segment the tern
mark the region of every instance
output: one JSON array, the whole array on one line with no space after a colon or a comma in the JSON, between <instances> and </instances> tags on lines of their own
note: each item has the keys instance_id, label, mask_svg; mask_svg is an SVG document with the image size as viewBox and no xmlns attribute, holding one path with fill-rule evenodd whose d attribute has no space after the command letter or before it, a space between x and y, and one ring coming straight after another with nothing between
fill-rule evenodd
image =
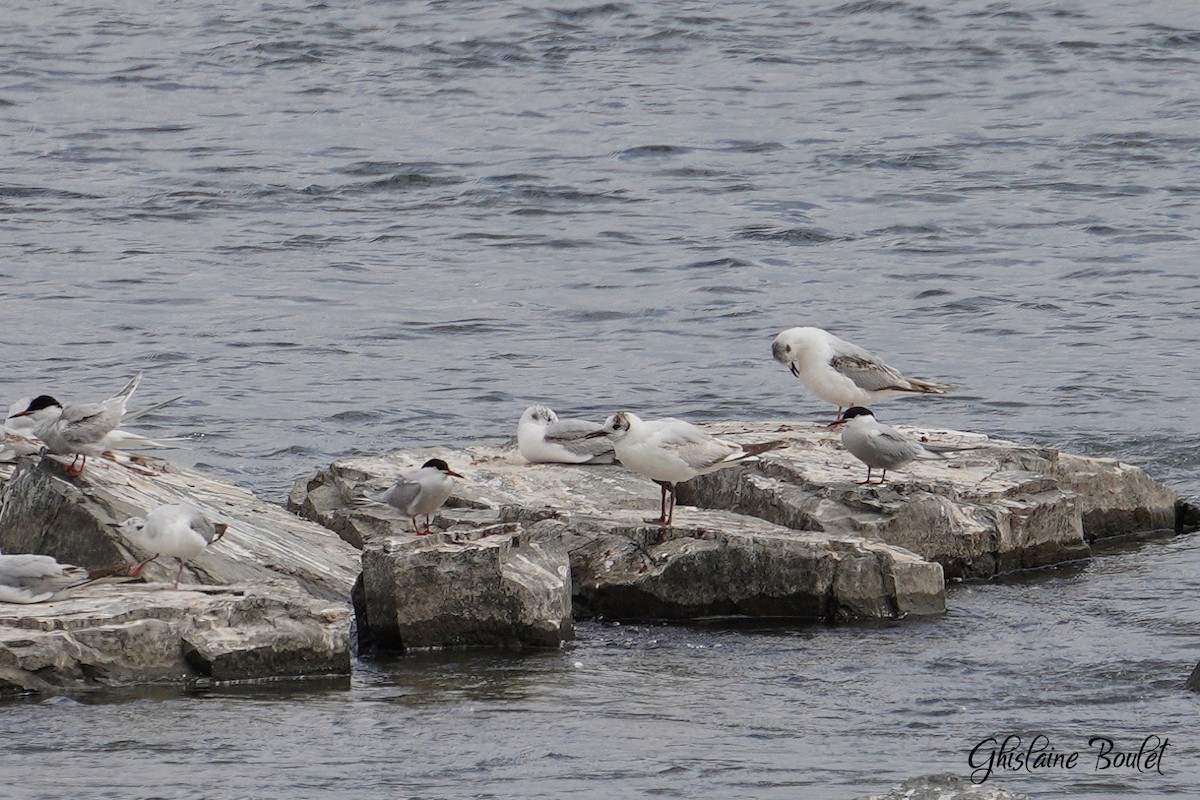
<instances>
[{"instance_id":1,"label":"tern","mask_svg":"<svg viewBox=\"0 0 1200 800\"><path fill-rule=\"evenodd\" d=\"M606 439L588 438L588 434L597 430L597 424L582 419L560 419L554 411L543 405L533 405L525 410L519 422L517 436L518 448L522 456L531 463L608 464L614 460L612 443Z\"/></svg>"},{"instance_id":2,"label":"tern","mask_svg":"<svg viewBox=\"0 0 1200 800\"><path fill-rule=\"evenodd\" d=\"M588 435L592 437L609 437L612 441L616 456L625 467L650 479L661 487L662 493L660 517L645 522L666 527L672 524L675 501L675 484L736 464L787 444L783 439L754 444L742 445L716 438L691 423L674 418L646 421L629 412L620 412L607 418L602 428Z\"/></svg>"},{"instance_id":3,"label":"tern","mask_svg":"<svg viewBox=\"0 0 1200 800\"><path fill-rule=\"evenodd\" d=\"M907 377L868 351L819 328L811 327L795 327L779 333L771 345L774 358L789 369L816 396L838 406L838 420L842 419L843 408L868 405L879 399L898 393L946 394L946 387L928 381Z\"/></svg>"},{"instance_id":4,"label":"tern","mask_svg":"<svg viewBox=\"0 0 1200 800\"><path fill-rule=\"evenodd\" d=\"M895 428L879 423L875 418L872 411L864 407L854 406L846 410L841 420L833 424L842 429L841 436L843 447L868 467L867 477L863 484L870 484L874 468L882 470L879 483L883 484L886 480L886 473L919 458L946 458L942 453L928 448Z\"/></svg>"},{"instance_id":5,"label":"tern","mask_svg":"<svg viewBox=\"0 0 1200 800\"><path fill-rule=\"evenodd\" d=\"M448 500L453 488L453 478L463 478L460 474L452 470L444 460L435 458L427 461L417 470L404 474L389 488L383 491L354 498L357 504L390 506L400 511L411 520L414 533L418 535L431 534L430 517ZM417 523L417 516L425 516L425 527L420 529Z\"/></svg>"},{"instance_id":6,"label":"tern","mask_svg":"<svg viewBox=\"0 0 1200 800\"><path fill-rule=\"evenodd\" d=\"M138 372L115 396L99 402L82 404L62 403L51 395L40 395L27 402L23 411L11 412L4 425L11 431L34 436L44 444L47 452L61 456L73 456L72 463L64 468L68 476L77 477L83 472L88 456L100 456L109 451L122 448L166 445L132 432L119 430L122 423L176 401L176 397L137 412L127 413L126 405L140 382L143 373Z\"/></svg>"}]
</instances>

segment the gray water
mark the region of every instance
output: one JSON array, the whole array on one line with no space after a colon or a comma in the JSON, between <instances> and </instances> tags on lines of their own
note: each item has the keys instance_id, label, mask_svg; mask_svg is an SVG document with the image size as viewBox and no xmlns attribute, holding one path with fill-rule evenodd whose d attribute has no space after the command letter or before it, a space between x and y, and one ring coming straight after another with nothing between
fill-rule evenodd
<instances>
[{"instance_id":1,"label":"gray water","mask_svg":"<svg viewBox=\"0 0 1200 800\"><path fill-rule=\"evenodd\" d=\"M139 402L188 397L139 427L163 435L192 435L191 449L171 455L281 502L292 481L341 456L428 444L460 445L512 436L521 410L534 400L595 419L620 408L695 419L825 418L829 412L769 357L769 341L785 326L818 324L867 346L910 373L955 384L952 398L889 401L877 410L884 420L966 428L1135 462L1188 497L1200 493L1195 404L1200 306L1200 8L1191 2L966 2L484 3L479 2L183 3L8 2L0 28L0 284L6 400L42 392L98 400L143 368ZM1189 796L1200 782L1195 697L1179 687L1195 663L1200 549L1188 536L1106 549L1089 563L1013 581L956 587L944 618L869 625L580 626L578 643L558 653L450 654L357 664L350 684L221 691L201 696L146 692L12 704L0 711L0 796L117 798L670 797L848 798L929 773L969 774L969 749L987 736L1046 734L1059 751L1084 750L1093 735L1135 748L1146 734L1171 738L1161 774L1096 772L1088 754L1076 770L997 774L990 781L1043 798Z\"/></svg>"}]
</instances>

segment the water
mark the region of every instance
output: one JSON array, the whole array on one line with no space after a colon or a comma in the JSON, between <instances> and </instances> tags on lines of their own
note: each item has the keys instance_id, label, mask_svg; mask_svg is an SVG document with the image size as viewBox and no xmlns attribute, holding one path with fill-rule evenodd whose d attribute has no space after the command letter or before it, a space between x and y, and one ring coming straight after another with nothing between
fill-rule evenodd
<instances>
[{"instance_id":1,"label":"water","mask_svg":"<svg viewBox=\"0 0 1200 800\"><path fill-rule=\"evenodd\" d=\"M1200 56L1200 8L1181 2L781 3L347 3L9 3L0 32L0 242L7 394L101 398L144 368L143 403L185 392L187 399L141 427L159 434L201 436L175 457L281 501L293 480L342 455L512 436L521 410L533 400L594 419L621 407L696 420L827 415L769 355L769 341L785 326L818 324L870 347L912 374L955 383L953 398L891 401L879 410L885 421L939 423L1132 460L1189 497L1199 493L1196 419L1200 131L1194 78ZM1195 698L1178 688L1194 663L1200 549L1186 537L1109 551L1082 568L953 590L944 618L867 626L583 626L573 649L524 656L454 655L359 664L349 687L137 695L8 705L0 771L31 778L0 789L15 797L642 797L646 796L849 797L934 771L966 775L969 747L989 735L1045 731L1058 749L1083 749L1090 735L1171 737L1163 774L1035 773L992 778L1039 797L1161 797L1196 786Z\"/></svg>"}]
</instances>

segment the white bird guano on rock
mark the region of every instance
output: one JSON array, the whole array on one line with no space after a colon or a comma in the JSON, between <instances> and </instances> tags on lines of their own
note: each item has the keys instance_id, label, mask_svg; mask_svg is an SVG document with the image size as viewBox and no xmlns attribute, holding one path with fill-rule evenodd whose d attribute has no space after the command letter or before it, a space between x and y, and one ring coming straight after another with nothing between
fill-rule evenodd
<instances>
[{"instance_id":1,"label":"white bird guano on rock","mask_svg":"<svg viewBox=\"0 0 1200 800\"><path fill-rule=\"evenodd\" d=\"M625 467L652 480L662 488L661 511L659 518L644 520L649 523L668 526L672 525L675 502L675 484L736 464L768 451L786 446L787 441L777 440L754 444L742 445L716 438L691 423L674 418L646 421L629 412L620 412L607 418L602 428L592 433L591 437L608 437L612 441L616 456Z\"/></svg>"},{"instance_id":2,"label":"white bird guano on rock","mask_svg":"<svg viewBox=\"0 0 1200 800\"><path fill-rule=\"evenodd\" d=\"M179 570L172 588L177 588L184 568L191 561L201 556L210 545L220 540L226 532L228 526L224 523L211 521L199 508L186 503L158 506L145 517L132 517L116 526L123 536L143 551L155 554L138 564L130 571L130 575L139 575L148 563L163 555L172 556L180 560Z\"/></svg>"},{"instance_id":3,"label":"white bird guano on rock","mask_svg":"<svg viewBox=\"0 0 1200 800\"><path fill-rule=\"evenodd\" d=\"M525 410L519 422L517 436L518 448L522 456L531 463L605 464L614 462L613 444L609 440L587 437L599 427L596 423L580 419L560 419L554 411L545 405L533 405Z\"/></svg>"},{"instance_id":4,"label":"white bird guano on rock","mask_svg":"<svg viewBox=\"0 0 1200 800\"><path fill-rule=\"evenodd\" d=\"M355 503L361 505L384 505L392 507L400 511L411 520L414 533L421 535L433 533L430 527L432 514L446 502L452 491L455 477L462 478L460 474L452 470L443 459L434 458L427 461L417 470L404 474L388 489L354 498ZM424 529L418 528L417 516L425 516Z\"/></svg>"},{"instance_id":5,"label":"white bird guano on rock","mask_svg":"<svg viewBox=\"0 0 1200 800\"><path fill-rule=\"evenodd\" d=\"M922 458L945 458L942 452L930 449L893 427L879 423L869 409L855 406L846 410L843 418L834 424L842 429L841 438L844 448L867 466L867 478L860 483L866 484L871 482L873 469L883 470L878 483L885 483L887 471L896 469L914 460Z\"/></svg>"},{"instance_id":6,"label":"white bird guano on rock","mask_svg":"<svg viewBox=\"0 0 1200 800\"><path fill-rule=\"evenodd\" d=\"M846 407L869 405L882 398L896 394L946 394L946 387L925 380L907 377L868 351L819 328L811 327L795 327L779 333L772 344L773 357L786 367L816 396L838 406L838 420Z\"/></svg>"}]
</instances>

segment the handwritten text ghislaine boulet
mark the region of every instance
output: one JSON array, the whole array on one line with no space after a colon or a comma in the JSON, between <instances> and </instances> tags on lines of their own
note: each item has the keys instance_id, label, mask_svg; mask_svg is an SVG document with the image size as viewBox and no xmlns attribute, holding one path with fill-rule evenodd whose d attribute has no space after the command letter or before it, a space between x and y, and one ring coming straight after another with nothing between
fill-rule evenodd
<instances>
[{"instance_id":1,"label":"handwritten text ghislaine boulet","mask_svg":"<svg viewBox=\"0 0 1200 800\"><path fill-rule=\"evenodd\" d=\"M1061 750L1054 747L1046 735L1036 734L1024 739L1015 733L1002 738L988 737L973 745L968 756L972 783L982 784L998 771L1037 773L1056 770L1090 769L1095 772L1109 772L1137 773L1156 772L1161 775L1163 758L1169 744L1169 738L1151 734L1144 737L1139 745L1121 748L1113 738L1105 736L1092 736L1087 743L1087 751Z\"/></svg>"}]
</instances>

